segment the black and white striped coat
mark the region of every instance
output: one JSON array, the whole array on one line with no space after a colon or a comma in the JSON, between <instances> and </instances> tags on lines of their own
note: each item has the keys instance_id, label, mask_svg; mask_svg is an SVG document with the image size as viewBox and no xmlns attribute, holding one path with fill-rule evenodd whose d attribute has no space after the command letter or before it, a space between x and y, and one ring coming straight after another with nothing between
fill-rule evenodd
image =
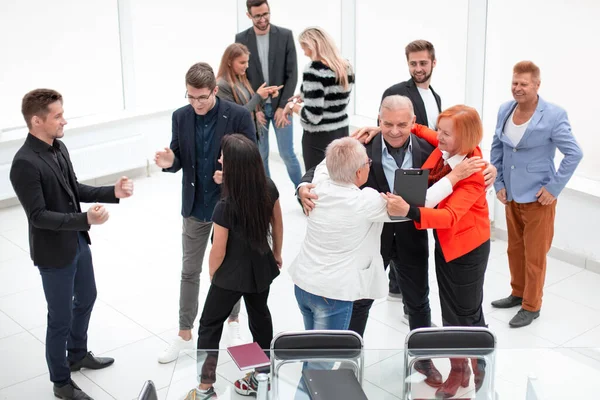
<instances>
[{"instance_id":1,"label":"black and white striped coat","mask_svg":"<svg viewBox=\"0 0 600 400\"><path fill-rule=\"evenodd\" d=\"M301 92L304 104L300 113L301 119L301 123L305 131L314 133L332 131L348 126L349 122L347 111L347 107L354 81L354 74L350 66L348 68L348 74L349 84L347 90L337 82L334 71L320 61L312 61L305 69L303 75L303 81L301 87Z\"/></svg>"}]
</instances>

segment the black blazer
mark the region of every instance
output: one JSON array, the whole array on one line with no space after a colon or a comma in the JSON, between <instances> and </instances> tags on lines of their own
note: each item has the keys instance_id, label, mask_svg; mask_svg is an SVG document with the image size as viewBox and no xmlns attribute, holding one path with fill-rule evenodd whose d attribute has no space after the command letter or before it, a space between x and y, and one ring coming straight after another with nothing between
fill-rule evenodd
<instances>
[{"instance_id":1,"label":"black blazer","mask_svg":"<svg viewBox=\"0 0 600 400\"><path fill-rule=\"evenodd\" d=\"M396 84L388 88L384 93L382 97L382 102L385 97L392 95L402 95L407 97L412 101L416 118L416 123L423 125L428 126L428 122L426 110L424 104L414 80L411 78L410 80ZM438 107L438 111L441 112L441 97L432 89L434 88L430 86L431 91L434 96Z\"/></svg>"},{"instance_id":2,"label":"black blazer","mask_svg":"<svg viewBox=\"0 0 600 400\"><path fill-rule=\"evenodd\" d=\"M196 150L195 113L192 105L187 105L173 112L172 119L172 138L170 146L175 156L173 166L162 171L167 172L176 172L183 168L182 193L182 216L186 218L190 216L194 204L195 192L196 179ZM221 141L224 135L236 133L243 134L256 143L256 129L250 112L245 108L234 103L219 99L218 119L212 144L220 149L215 154L215 158L211 161L214 166L213 172L221 169L218 160L220 153Z\"/></svg>"},{"instance_id":3,"label":"black blazer","mask_svg":"<svg viewBox=\"0 0 600 400\"><path fill-rule=\"evenodd\" d=\"M268 85L273 85L275 86L284 85L277 98L272 98L271 102L274 109L284 107L288 99L293 96L296 88L298 76L297 58L293 35L291 30L273 25L271 23L269 35L269 80ZM263 75L257 48L256 34L253 27L236 34L235 42L243 44L247 46L251 54L249 60L249 67L246 73L252 87L256 91L265 81Z\"/></svg>"},{"instance_id":4,"label":"black blazer","mask_svg":"<svg viewBox=\"0 0 600 400\"><path fill-rule=\"evenodd\" d=\"M393 257L401 264L406 264L427 267L429 252L427 230L417 230L415 224L410 222L385 223L381 237L381 254L386 266ZM368 157L373 161L367 181L363 187L370 187L380 192L392 192L386 180L382 164L382 141L379 133L366 146ZM413 168L420 168L434 150L433 146L423 139L411 134L412 140L412 146ZM314 175L314 167L303 176L302 182L311 182Z\"/></svg>"},{"instance_id":5,"label":"black blazer","mask_svg":"<svg viewBox=\"0 0 600 400\"><path fill-rule=\"evenodd\" d=\"M56 145L67 162L70 187L74 189L71 193L59 167L50 152L50 145L29 134L24 144L17 152L13 160L10 172L11 183L27 215L29 227L30 254L35 265L45 267L65 267L75 259L78 243L78 232L82 232L89 244L91 243L88 233L90 226L87 221L87 213L81 213L80 201L88 203L98 202L111 203L119 203L114 192L114 186L102 187L92 187L78 182L66 146L56 138Z\"/></svg>"}]
</instances>

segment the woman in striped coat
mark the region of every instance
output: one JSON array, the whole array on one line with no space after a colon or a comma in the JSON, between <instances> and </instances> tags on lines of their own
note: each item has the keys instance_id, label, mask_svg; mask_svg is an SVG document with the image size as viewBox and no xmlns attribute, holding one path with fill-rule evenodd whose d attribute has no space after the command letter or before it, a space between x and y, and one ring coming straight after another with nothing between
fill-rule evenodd
<instances>
[{"instance_id":1,"label":"woman in striped coat","mask_svg":"<svg viewBox=\"0 0 600 400\"><path fill-rule=\"evenodd\" d=\"M291 99L285 109L287 114L295 113L300 116L301 124L304 130L302 141L303 154L305 169L309 170L319 164L325 157L325 150L328 144L334 140L349 135L349 121L347 109L354 80L354 75L351 64L342 57L333 40L326 32L319 28L308 28L301 33L299 37L300 44L305 54L311 61L304 71L300 94Z\"/></svg>"}]
</instances>

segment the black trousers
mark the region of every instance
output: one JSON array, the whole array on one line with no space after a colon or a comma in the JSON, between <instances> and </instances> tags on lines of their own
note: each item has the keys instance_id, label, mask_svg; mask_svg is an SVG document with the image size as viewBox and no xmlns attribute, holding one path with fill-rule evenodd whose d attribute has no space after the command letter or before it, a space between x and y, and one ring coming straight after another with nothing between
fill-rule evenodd
<instances>
[{"instance_id":1,"label":"black trousers","mask_svg":"<svg viewBox=\"0 0 600 400\"><path fill-rule=\"evenodd\" d=\"M92 259L90 248L83 234L79 233L77 253L73 261L64 267L58 268L38 266L47 303L46 359L50 374L50 380L56 384L61 385L69 382L71 374L69 364L81 360L87 354L87 332L92 311L97 295Z\"/></svg>"},{"instance_id":2,"label":"black trousers","mask_svg":"<svg viewBox=\"0 0 600 400\"><path fill-rule=\"evenodd\" d=\"M409 317L409 324L411 330L418 328L431 326L431 312L429 302L428 264L426 260L424 264L418 266L405 263L395 258L390 261L394 264L395 271L402 295L406 311ZM354 302L353 307L353 311L349 327L348 329L353 331L364 337L365 330L370 309L374 301L371 299L361 299Z\"/></svg>"},{"instance_id":3,"label":"black trousers","mask_svg":"<svg viewBox=\"0 0 600 400\"><path fill-rule=\"evenodd\" d=\"M303 132L302 143L303 157L305 168L305 172L316 166L322 161L324 160L326 147L334 140L340 138L345 137L349 135L349 127L347 126L332 131L318 132L314 133L305 131Z\"/></svg>"},{"instance_id":4,"label":"black trousers","mask_svg":"<svg viewBox=\"0 0 600 400\"><path fill-rule=\"evenodd\" d=\"M224 324L228 318L235 304L243 297L248 315L250 329L254 341L258 343L262 349L269 349L273 336L273 328L271 315L267 304L269 289L259 293L242 293L221 288L212 284L207 295L199 325L199 333L197 345L197 350L206 350L207 354L200 371L201 383L213 384L216 379L216 369L218 358L218 351Z\"/></svg>"},{"instance_id":5,"label":"black trousers","mask_svg":"<svg viewBox=\"0 0 600 400\"><path fill-rule=\"evenodd\" d=\"M444 261L443 254L436 237L435 257L436 269L443 322L443 326L486 326L482 308L484 279L490 251L490 239L470 252L449 262Z\"/></svg>"}]
</instances>

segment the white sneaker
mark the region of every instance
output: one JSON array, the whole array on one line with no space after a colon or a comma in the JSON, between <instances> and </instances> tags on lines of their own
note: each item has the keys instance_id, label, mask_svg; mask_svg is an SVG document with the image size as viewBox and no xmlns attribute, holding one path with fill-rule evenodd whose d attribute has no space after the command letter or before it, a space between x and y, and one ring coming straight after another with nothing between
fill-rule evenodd
<instances>
[{"instance_id":1,"label":"white sneaker","mask_svg":"<svg viewBox=\"0 0 600 400\"><path fill-rule=\"evenodd\" d=\"M227 324L229 344L230 347L239 345L244 344L244 342L240 334L240 327L239 322L235 321L232 321Z\"/></svg>"},{"instance_id":2,"label":"white sneaker","mask_svg":"<svg viewBox=\"0 0 600 400\"><path fill-rule=\"evenodd\" d=\"M178 335L161 354L158 358L158 363L164 364L172 362L176 360L182 350L193 350L196 348L196 344L193 339L187 341L183 339Z\"/></svg>"}]
</instances>

